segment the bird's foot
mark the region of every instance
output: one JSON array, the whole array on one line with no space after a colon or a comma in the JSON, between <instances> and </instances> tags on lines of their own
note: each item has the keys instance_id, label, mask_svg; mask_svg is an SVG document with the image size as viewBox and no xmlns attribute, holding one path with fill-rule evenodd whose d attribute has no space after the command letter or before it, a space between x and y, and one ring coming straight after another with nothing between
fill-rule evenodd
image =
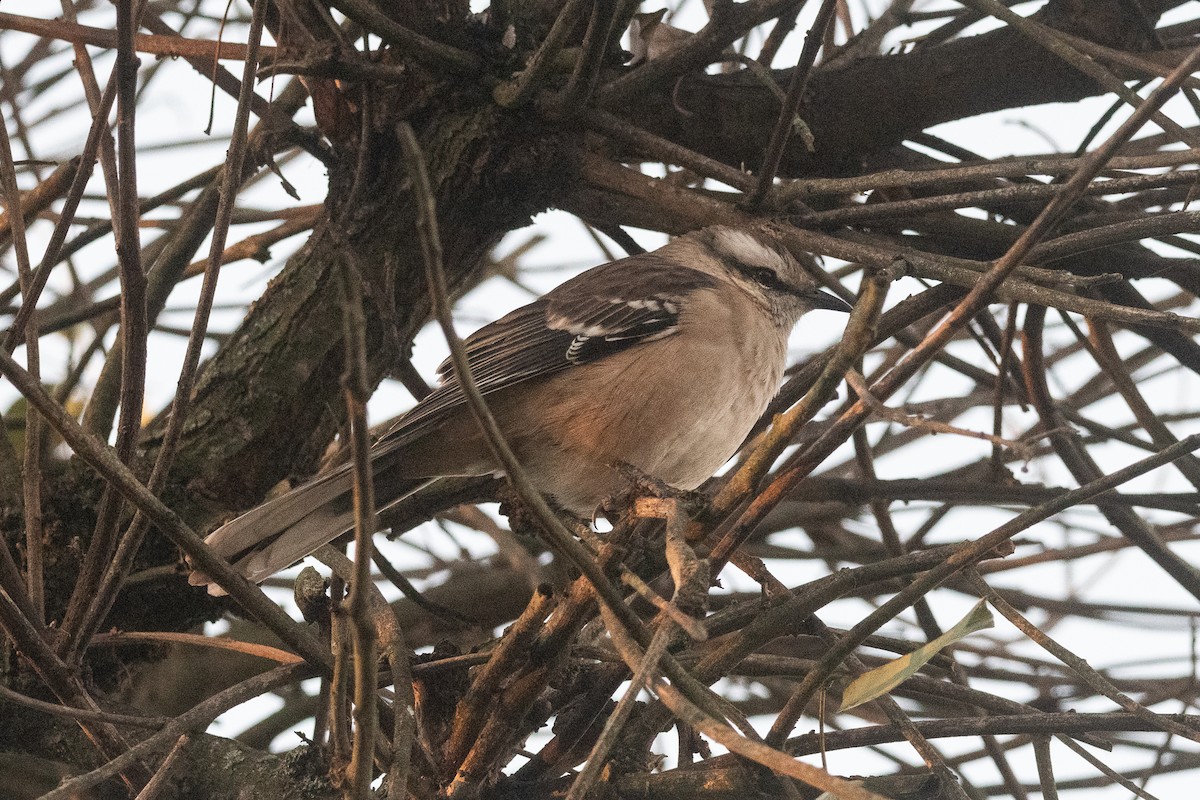
<instances>
[{"instance_id":1,"label":"bird's foot","mask_svg":"<svg viewBox=\"0 0 1200 800\"><path fill-rule=\"evenodd\" d=\"M665 517L663 513L641 513L638 507L640 501L649 498L674 502L689 518L697 518L708 506L709 498L702 492L677 488L653 476L626 462L617 462L613 466L627 484L626 488L604 500L601 505L602 510L606 513L632 507L638 516Z\"/></svg>"},{"instance_id":2,"label":"bird's foot","mask_svg":"<svg viewBox=\"0 0 1200 800\"><path fill-rule=\"evenodd\" d=\"M531 543L541 540L542 522L533 511L529 509L524 500L506 481L504 485L497 493L497 498L500 502L499 512L508 519L510 530L519 537ZM545 500L557 517L571 529L579 525L587 526L590 521L562 507L549 496Z\"/></svg>"}]
</instances>

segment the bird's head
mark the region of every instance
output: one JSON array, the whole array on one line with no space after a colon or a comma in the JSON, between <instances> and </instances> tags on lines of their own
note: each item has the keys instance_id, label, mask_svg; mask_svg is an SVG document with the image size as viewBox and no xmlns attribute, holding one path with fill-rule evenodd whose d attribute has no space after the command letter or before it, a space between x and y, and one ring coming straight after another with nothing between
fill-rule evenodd
<instances>
[{"instance_id":1,"label":"bird's head","mask_svg":"<svg viewBox=\"0 0 1200 800\"><path fill-rule=\"evenodd\" d=\"M852 307L835 295L821 288L813 277L770 229L726 226L712 226L688 235L711 256L713 266L720 270L722 278L728 280L769 311L782 326L791 327L807 310L822 309L848 312Z\"/></svg>"}]
</instances>

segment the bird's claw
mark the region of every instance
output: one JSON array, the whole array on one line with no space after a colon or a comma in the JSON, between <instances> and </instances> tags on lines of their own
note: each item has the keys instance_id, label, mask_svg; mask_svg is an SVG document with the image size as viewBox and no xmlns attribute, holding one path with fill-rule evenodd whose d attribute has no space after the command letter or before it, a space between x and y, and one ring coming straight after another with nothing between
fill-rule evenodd
<instances>
[{"instance_id":1,"label":"bird's claw","mask_svg":"<svg viewBox=\"0 0 1200 800\"><path fill-rule=\"evenodd\" d=\"M677 488L653 476L626 462L616 462L613 467L627 484L625 488L602 501L600 509L606 514L631 507L640 498L648 497L677 501L688 516L694 518L707 507L709 498L702 492Z\"/></svg>"}]
</instances>

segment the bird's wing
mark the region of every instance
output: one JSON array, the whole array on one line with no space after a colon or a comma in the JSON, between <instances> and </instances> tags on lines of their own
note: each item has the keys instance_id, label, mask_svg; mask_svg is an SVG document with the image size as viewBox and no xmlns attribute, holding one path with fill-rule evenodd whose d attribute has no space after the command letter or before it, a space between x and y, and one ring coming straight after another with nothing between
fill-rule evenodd
<instances>
[{"instance_id":1,"label":"bird's wing","mask_svg":"<svg viewBox=\"0 0 1200 800\"><path fill-rule=\"evenodd\" d=\"M537 300L476 331L464 343L474 379L484 395L530 379L545 376L603 358L642 343L671 336L677 331L681 312L692 292L717 285L713 277L648 253L596 267L568 281ZM410 441L440 421L447 412L464 404L465 398L449 358L438 368L441 384L393 426L376 446Z\"/></svg>"}]
</instances>

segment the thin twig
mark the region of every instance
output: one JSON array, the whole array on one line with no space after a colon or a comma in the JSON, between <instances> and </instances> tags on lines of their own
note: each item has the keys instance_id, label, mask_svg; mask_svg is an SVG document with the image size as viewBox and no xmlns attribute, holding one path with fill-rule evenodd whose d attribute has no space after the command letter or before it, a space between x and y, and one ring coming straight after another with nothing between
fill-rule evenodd
<instances>
[{"instance_id":1,"label":"thin twig","mask_svg":"<svg viewBox=\"0 0 1200 800\"><path fill-rule=\"evenodd\" d=\"M1025 183L1018 185L886 202L861 203L824 211L802 213L792 218L796 224L806 227L831 227L913 216L937 211L975 207L987 209L1002 209L1011 204L1025 204L1052 197L1061 189L1059 185L1047 183ZM1120 177L1091 183L1084 192L1085 196L1114 195L1173 185L1190 185L1200 180L1200 170L1178 170L1169 173ZM1191 227L1168 231L1175 232L1194 230L1195 222ZM1050 259L1033 257L1035 263L1043 263Z\"/></svg>"},{"instance_id":2,"label":"thin twig","mask_svg":"<svg viewBox=\"0 0 1200 800\"><path fill-rule=\"evenodd\" d=\"M759 51L756 61L765 68L770 69L776 55L783 42L796 26L798 17L807 0L794 0L791 7L781 12Z\"/></svg>"},{"instance_id":3,"label":"thin twig","mask_svg":"<svg viewBox=\"0 0 1200 800\"><path fill-rule=\"evenodd\" d=\"M334 0L333 6L367 30L399 48L400 55L408 56L434 67L443 68L461 74L471 74L477 72L482 65L480 58L474 54L428 38L399 24L372 4L363 0Z\"/></svg>"},{"instance_id":4,"label":"thin twig","mask_svg":"<svg viewBox=\"0 0 1200 800\"><path fill-rule=\"evenodd\" d=\"M566 795L565 800L583 800L592 789L624 725L635 707L635 700L642 690L655 675L661 658L671 640L672 624L664 623L657 628L650 644L633 670L629 685L614 709L608 714L603 730L592 749L583 768L576 777Z\"/></svg>"},{"instance_id":5,"label":"thin twig","mask_svg":"<svg viewBox=\"0 0 1200 800\"><path fill-rule=\"evenodd\" d=\"M618 14L623 5L622 0L597 0L591 4L591 17L584 38L580 54L566 86L557 101L561 108L572 111L587 106L596 87L604 60L608 53L610 37Z\"/></svg>"},{"instance_id":6,"label":"thin twig","mask_svg":"<svg viewBox=\"0 0 1200 800\"><path fill-rule=\"evenodd\" d=\"M154 800L164 789L167 785L167 781L172 771L182 757L184 750L191 741L191 737L185 734L180 736L151 779L136 796L135 800Z\"/></svg>"},{"instance_id":7,"label":"thin twig","mask_svg":"<svg viewBox=\"0 0 1200 800\"><path fill-rule=\"evenodd\" d=\"M135 507L145 512L155 527L188 555L198 569L210 576L253 616L278 635L310 663L324 669L329 663L328 653L307 630L300 627L256 586L248 581L217 555L168 507L148 490L117 456L112 447L86 432L63 410L34 378L6 353L0 351L0 373L45 417L47 422L79 456L109 482Z\"/></svg>"},{"instance_id":8,"label":"thin twig","mask_svg":"<svg viewBox=\"0 0 1200 800\"><path fill-rule=\"evenodd\" d=\"M528 651L546 618L559 600L549 585L540 585L534 592L529 604L492 650L485 665L474 676L470 686L457 705L453 725L444 748L447 762L456 766L462 763L505 684L516 671L516 666L528 659Z\"/></svg>"},{"instance_id":9,"label":"thin twig","mask_svg":"<svg viewBox=\"0 0 1200 800\"><path fill-rule=\"evenodd\" d=\"M794 778L845 800L885 800L878 795L856 784L834 776L824 770L796 760L785 753L739 734L719 718L715 718L691 702L677 686L658 680L654 686L654 692L669 707L676 717L735 753L765 766L778 774ZM627 637L619 625L609 625L610 635L626 663L634 670L646 659L645 651ZM602 613L611 620L610 610L603 606Z\"/></svg>"},{"instance_id":10,"label":"thin twig","mask_svg":"<svg viewBox=\"0 0 1200 800\"><path fill-rule=\"evenodd\" d=\"M353 471L354 536L355 552L349 599L346 605L353 644L354 682L354 722L352 752L345 783L345 800L367 800L371 792L373 751L377 722L375 711L375 677L377 669L377 647L376 632L370 606L372 537L377 527L366 405L370 395L366 359L366 325L363 312L362 276L352 258L347 258L341 271L345 322L346 360L343 388L349 421Z\"/></svg>"},{"instance_id":11,"label":"thin twig","mask_svg":"<svg viewBox=\"0 0 1200 800\"><path fill-rule=\"evenodd\" d=\"M998 0L963 0L963 4L1002 21L1084 74L1094 79L1108 91L1114 93L1136 110L1149 100L1143 101L1119 78L1084 54L1076 50L1053 29L1035 20L1018 15ZM1149 118L1166 131L1191 147L1197 147L1197 137L1161 113L1156 106L1148 109ZM1178 68L1172 71L1173 83L1178 84L1189 78L1192 71L1190 67L1181 75Z\"/></svg>"},{"instance_id":12,"label":"thin twig","mask_svg":"<svg viewBox=\"0 0 1200 800\"><path fill-rule=\"evenodd\" d=\"M586 0L569 0L559 12L547 36L527 62L524 70L514 79L493 89L493 98L503 107L517 107L528 101L556 68L555 59L566 43L567 39L575 30L583 12L591 4Z\"/></svg>"},{"instance_id":13,"label":"thin twig","mask_svg":"<svg viewBox=\"0 0 1200 800\"><path fill-rule=\"evenodd\" d=\"M1175 460L1182 455L1200 448L1200 433L1145 459L1113 472L1050 501L1031 508L956 552L941 564L929 570L858 623L831 648L818 667L808 674L797 691L810 698L830 676L838 664L861 643L863 639L955 573L972 565L988 553L1031 526L1092 497Z\"/></svg>"},{"instance_id":14,"label":"thin twig","mask_svg":"<svg viewBox=\"0 0 1200 800\"><path fill-rule=\"evenodd\" d=\"M675 164L705 177L711 178L743 191L751 190L755 180L750 174L703 155L667 139L638 128L629 122L615 115L596 109L581 109L571 109L571 117L590 128L636 148L639 152L668 164Z\"/></svg>"},{"instance_id":15,"label":"thin twig","mask_svg":"<svg viewBox=\"0 0 1200 800\"><path fill-rule=\"evenodd\" d=\"M652 682L659 672L659 664L671 642L678 618L685 615L685 608L694 611L701 606L709 588L710 578L708 564L699 560L684 536L687 520L678 500L654 500L659 513L640 513L636 515L666 518L665 553L675 590L674 596L667 606L676 613L661 613L656 631L640 662L633 668L629 686L610 714L588 757L585 765L570 787L565 800L582 800L589 795L632 713L638 694ZM693 626L679 625L686 631ZM698 641L708 638L705 633Z\"/></svg>"},{"instance_id":16,"label":"thin twig","mask_svg":"<svg viewBox=\"0 0 1200 800\"><path fill-rule=\"evenodd\" d=\"M172 746L182 736L201 732L219 716L234 707L272 690L313 676L314 672L309 664L279 667L246 680L207 699L172 720L160 731L129 749L99 768L69 779L39 800L70 800L135 764L141 759Z\"/></svg>"},{"instance_id":17,"label":"thin twig","mask_svg":"<svg viewBox=\"0 0 1200 800\"><path fill-rule=\"evenodd\" d=\"M895 270L882 269L865 276L859 297L837 350L825 365L819 377L798 404L776 417L772 427L714 499L711 505L711 513L717 520L733 512L761 483L771 466L803 427L829 399L851 365L860 359L875 339L875 331L890 286L895 277ZM710 553L715 571L745 539L731 531ZM704 528L694 523L688 531L688 539L695 540L704 534Z\"/></svg>"},{"instance_id":18,"label":"thin twig","mask_svg":"<svg viewBox=\"0 0 1200 800\"><path fill-rule=\"evenodd\" d=\"M1107 731L1124 731L1157 732L1159 728L1131 714L1121 712L1109 713L1083 713L1073 711L1058 713L1018 714L916 722L917 729L927 738L963 737L984 735L1059 734L1074 736L1084 733ZM824 733L824 743L817 734L804 734L788 739L787 752L798 756L817 753L823 747L830 751L854 748L904 740L902 732L895 725L876 725L841 731ZM1181 724L1200 725L1200 715L1171 715L1173 719Z\"/></svg>"},{"instance_id":19,"label":"thin twig","mask_svg":"<svg viewBox=\"0 0 1200 800\"><path fill-rule=\"evenodd\" d=\"M964 572L965 576L977 592L1026 636L1065 664L1081 678L1085 684L1101 695L1110 699L1125 711L1153 725L1158 726L1160 730L1200 742L1200 725L1192 726L1175 722L1171 717L1154 712L1119 690L1107 679L1094 669L1083 659L1071 652L1035 626L985 582L975 570L969 567Z\"/></svg>"},{"instance_id":20,"label":"thin twig","mask_svg":"<svg viewBox=\"0 0 1200 800\"><path fill-rule=\"evenodd\" d=\"M138 26L133 2L117 3L117 50L113 78L117 83L117 164L116 207L114 217L114 239L121 287L120 330L122 345L120 392L120 415L117 427L116 450L124 463L130 463L142 419L147 361L146 340L148 335L146 301L146 277L141 263L137 179L137 146L135 128L138 60L134 46L134 37ZM102 523L98 524L96 536L88 547L104 553L107 549L107 540L114 532L118 520L115 511L111 532L102 530Z\"/></svg>"},{"instance_id":21,"label":"thin twig","mask_svg":"<svg viewBox=\"0 0 1200 800\"><path fill-rule=\"evenodd\" d=\"M892 169L853 177L798 179L785 182L779 189L781 202L833 194L858 194L873 190L897 187L923 188L953 184L974 179L1018 178L1028 176L1052 176L1071 175L1081 164L1083 158L1059 156L1042 158L1005 158L944 168L914 169ZM1200 161L1200 149L1190 148L1163 152L1142 156L1117 156L1111 159L1101 174L1111 174L1118 171L1175 167L1194 164Z\"/></svg>"},{"instance_id":22,"label":"thin twig","mask_svg":"<svg viewBox=\"0 0 1200 800\"><path fill-rule=\"evenodd\" d=\"M64 247L67 234L76 217L75 213L81 200L97 159L101 141L107 138L107 120L115 95L115 82L109 82L100 98L100 108L94 113L92 125L80 156L80 166L62 207L55 219L55 226L35 275L35 289L40 297L52 268L84 247L110 233L112 229L112 219L98 220L74 238L69 246ZM143 214L179 198L188 191L208 183L216 175L217 167L190 178L168 190L139 204L139 211ZM115 275L115 268L106 271L85 286L89 291L97 285L110 282ZM19 293L19 284L13 284L0 292L0 301L8 302ZM6 350L11 353L14 345L6 339Z\"/></svg>"},{"instance_id":23,"label":"thin twig","mask_svg":"<svg viewBox=\"0 0 1200 800\"><path fill-rule=\"evenodd\" d=\"M1102 513L1123 535L1132 541L1183 588L1200 600L1200 570L1169 548L1146 521L1126 508L1119 506L1101 506ZM1031 401L1046 428L1061 428L1060 415L1046 382L1047 373L1043 353L1044 308L1032 307L1026 311L1023 340L1026 382ZM1060 460L1079 483L1090 482L1102 475L1103 471L1075 436L1057 433L1050 439Z\"/></svg>"},{"instance_id":24,"label":"thin twig","mask_svg":"<svg viewBox=\"0 0 1200 800\"><path fill-rule=\"evenodd\" d=\"M1119 127L1103 145L1083 159L1078 169L1032 223L1021 234L989 271L983 274L949 315L872 387L873 395L884 401L915 375L986 305L993 292L1005 282L1016 267L1028 257L1030 251L1056 224L1081 195L1087 185L1114 154L1176 91L1177 83L1200 62L1200 48L1197 48ZM847 411L815 442L805 451L802 459L779 477L751 503L726 538L745 537L803 478L808 475L858 427L870 412L866 402L860 401Z\"/></svg>"},{"instance_id":25,"label":"thin twig","mask_svg":"<svg viewBox=\"0 0 1200 800\"><path fill-rule=\"evenodd\" d=\"M855 370L851 370L846 373L846 381L860 399L864 400L871 409L873 413L883 419L909 427L927 430L934 434L944 433L978 439L989 442L995 446L1012 450L1015 455L1025 461L1033 460L1034 453L1029 442L1013 440L948 424L924 417L906 413L902 410L888 407L871 394L863 376Z\"/></svg>"},{"instance_id":26,"label":"thin twig","mask_svg":"<svg viewBox=\"0 0 1200 800\"><path fill-rule=\"evenodd\" d=\"M136 104L138 63L128 41L137 27L131 3L122 3L118 11L117 59L105 90L114 89L118 112L118 132L122 142L115 145L104 120L100 135L98 154L105 182L105 194L112 220L117 261L116 272L120 287L119 302L120 333L108 354L84 413L84 428L107 439L119 408L116 451L123 464L131 464L143 413L148 327L146 308L146 279L140 259L136 181L136 147L133 125ZM120 496L107 485L103 489L92 534L63 617L62 626L69 631L76 630L116 546L117 532L123 507ZM90 108L96 113L104 104L86 47L75 45L79 73ZM66 654L78 642L66 636L59 643L60 653ZM73 20L74 6L64 0L63 13Z\"/></svg>"},{"instance_id":27,"label":"thin twig","mask_svg":"<svg viewBox=\"0 0 1200 800\"><path fill-rule=\"evenodd\" d=\"M1114 782L1144 800L1160 800L1156 796L1149 793L1132 781L1117 772L1072 739L1064 735L1055 736L1058 741Z\"/></svg>"},{"instance_id":28,"label":"thin twig","mask_svg":"<svg viewBox=\"0 0 1200 800\"><path fill-rule=\"evenodd\" d=\"M251 99L254 95L253 76L265 18L265 3L260 1L254 6L248 38L248 52L244 67L239 100L224 171L220 177L221 191L211 239L208 263L205 271L168 421L147 486L149 492L162 493L181 440L188 413L217 286L221 258L238 192L244 173ZM115 554L104 570L87 613L77 626L64 627L69 639L69 652L77 653L100 626L115 600L120 585L130 570L150 523L145 514L139 510L118 544Z\"/></svg>"},{"instance_id":29,"label":"thin twig","mask_svg":"<svg viewBox=\"0 0 1200 800\"><path fill-rule=\"evenodd\" d=\"M597 105L613 109L643 93L658 91L675 83L677 78L723 58L722 53L730 44L746 35L752 28L774 17L794 4L796 0L764 0L737 4L723 1L714 3L708 23L685 43L659 59L649 61L611 81L597 92Z\"/></svg>"},{"instance_id":30,"label":"thin twig","mask_svg":"<svg viewBox=\"0 0 1200 800\"><path fill-rule=\"evenodd\" d=\"M1139 390L1135 381L1122 360L1109 331L1104 323L1091 320L1088 325L1090 336L1084 340L1097 363L1113 382L1116 389L1155 447L1163 448L1178 440L1165 423L1154 412ZM1189 455L1178 460L1175 466L1196 489L1200 491L1200 461Z\"/></svg>"},{"instance_id":31,"label":"thin twig","mask_svg":"<svg viewBox=\"0 0 1200 800\"><path fill-rule=\"evenodd\" d=\"M786 146L796 125L795 117L803 96L817 56L834 16L834 12L839 0L823 0L806 38L796 65L793 69L786 98L765 150L754 190L745 201L747 206L752 209L759 206L773 184Z\"/></svg>"},{"instance_id":32,"label":"thin twig","mask_svg":"<svg viewBox=\"0 0 1200 800\"><path fill-rule=\"evenodd\" d=\"M33 623L22 615L19 609L6 592L0 589L0 628L11 642L13 646L33 668L35 673L63 704L81 708L94 712L101 712L100 707L84 687L81 678L59 659ZM95 720L94 714L91 718L75 718L81 729L105 758L114 758L130 749L125 737L107 720ZM123 780L131 788L149 778L149 771L137 760L131 760L111 775L124 770Z\"/></svg>"},{"instance_id":33,"label":"thin twig","mask_svg":"<svg viewBox=\"0 0 1200 800\"><path fill-rule=\"evenodd\" d=\"M50 703L23 695L0 683L0 698L11 703L52 715L74 719L101 723L118 726L125 726L150 729L158 729L169 723L170 717L139 716L87 709Z\"/></svg>"},{"instance_id":34,"label":"thin twig","mask_svg":"<svg viewBox=\"0 0 1200 800\"><path fill-rule=\"evenodd\" d=\"M413 683L414 666L410 664L412 653L406 644L401 623L392 607L371 580L366 584L371 620L379 646L389 664L389 679L395 693L390 706L371 694L377 709L380 724L386 725L390 717L392 728L392 740L390 748L382 738L377 738L375 750L377 759L387 766L386 795L390 800L406 797L416 728L413 710L415 701ZM313 555L333 570L335 580L352 579L358 566L332 545L323 545Z\"/></svg>"},{"instance_id":35,"label":"thin twig","mask_svg":"<svg viewBox=\"0 0 1200 800\"><path fill-rule=\"evenodd\" d=\"M61 199L69 190L79 169L80 157L74 157L59 164L53 172L29 191L21 194L19 202L24 225L27 226L37 215L47 211L54 202ZM13 222L8 209L0 213L0 247L4 247L11 243L14 232ZM11 145L9 151L11 156Z\"/></svg>"},{"instance_id":36,"label":"thin twig","mask_svg":"<svg viewBox=\"0 0 1200 800\"><path fill-rule=\"evenodd\" d=\"M1116 223L1067 234L1051 239L1040 244L1031 251L1029 259L1035 263L1043 264L1092 250L1099 249L1123 242L1166 236L1173 234L1194 232L1200 224L1200 212L1188 211L1179 211L1154 215L1148 218Z\"/></svg>"},{"instance_id":37,"label":"thin twig","mask_svg":"<svg viewBox=\"0 0 1200 800\"><path fill-rule=\"evenodd\" d=\"M248 101L241 99L247 95L243 88L247 82L246 77L248 73L244 69L241 81L213 59L185 56L186 60L198 74L211 81L214 87L221 89L240 103L248 102L250 110L261 119L269 113L270 106L267 100L250 90ZM152 8L147 8L143 13L141 23L148 30L158 35L180 37L179 33L171 28ZM261 36L254 33L254 15L252 11L244 59L245 62L254 64L256 70L262 48Z\"/></svg>"},{"instance_id":38,"label":"thin twig","mask_svg":"<svg viewBox=\"0 0 1200 800\"><path fill-rule=\"evenodd\" d=\"M36 625L41 628L45 623L45 597L41 484L42 478L42 442L40 417L30 409L25 412L24 454L21 475L26 553L25 586L19 595L19 604L28 608ZM34 280L30 264L23 199L17 185L15 168L7 124L0 124L0 182L7 208L7 214L25 306L29 308L22 331L26 345L26 361L31 375L38 379L41 374L39 315L35 313Z\"/></svg>"},{"instance_id":39,"label":"thin twig","mask_svg":"<svg viewBox=\"0 0 1200 800\"><path fill-rule=\"evenodd\" d=\"M0 30L19 31L54 40L68 41L78 45L88 45L108 50L115 49L118 45L119 34L111 29L82 25L62 19L49 20L5 13L0 13ZM247 46L237 43L190 39L178 36L163 36L143 34L136 34L134 40L137 52L166 57L180 57L231 60L244 60L247 52ZM277 48L269 47L265 51L272 54Z\"/></svg>"},{"instance_id":40,"label":"thin twig","mask_svg":"<svg viewBox=\"0 0 1200 800\"><path fill-rule=\"evenodd\" d=\"M119 647L124 645L148 642L182 644L198 647L230 651L270 660L283 664L301 663L303 659L290 652L264 644L221 637L215 637L188 633L164 631L118 631L98 634L89 642L89 647Z\"/></svg>"}]
</instances>

